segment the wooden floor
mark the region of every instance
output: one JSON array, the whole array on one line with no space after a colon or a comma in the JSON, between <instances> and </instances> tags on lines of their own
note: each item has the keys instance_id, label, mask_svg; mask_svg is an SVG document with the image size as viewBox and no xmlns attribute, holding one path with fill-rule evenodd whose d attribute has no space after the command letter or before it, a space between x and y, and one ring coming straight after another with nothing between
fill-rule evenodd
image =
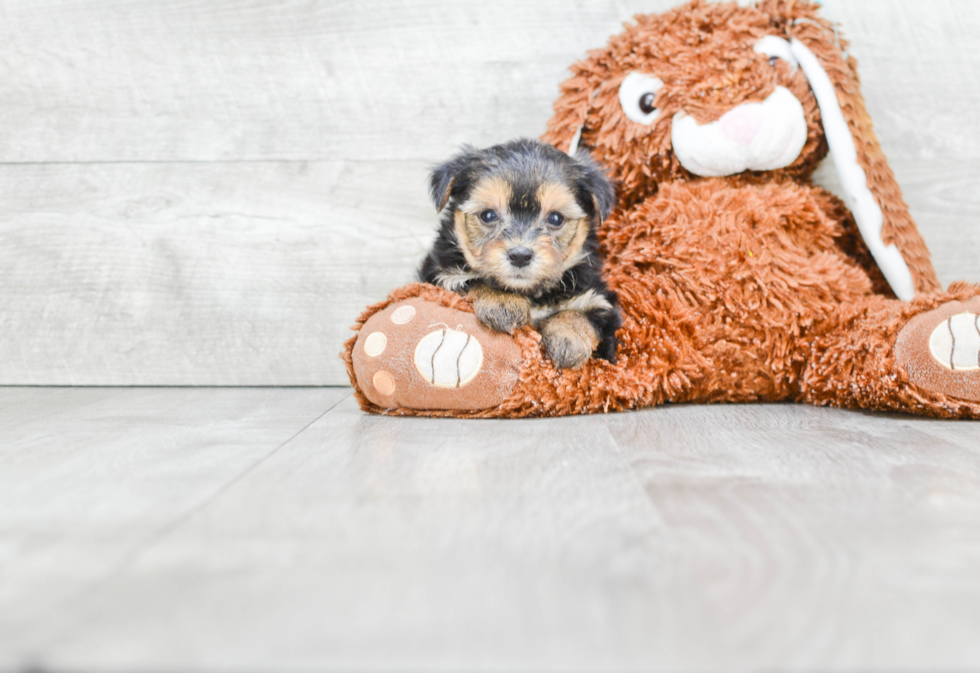
<instances>
[{"instance_id":1,"label":"wooden floor","mask_svg":"<svg viewBox=\"0 0 980 673\"><path fill-rule=\"evenodd\" d=\"M601 417L514 421L457 421L368 417L358 410L348 389L0 388L0 671L450 671L467 670L822 671L977 670L980 662L980 425L797 406L679 406Z\"/></svg>"}]
</instances>

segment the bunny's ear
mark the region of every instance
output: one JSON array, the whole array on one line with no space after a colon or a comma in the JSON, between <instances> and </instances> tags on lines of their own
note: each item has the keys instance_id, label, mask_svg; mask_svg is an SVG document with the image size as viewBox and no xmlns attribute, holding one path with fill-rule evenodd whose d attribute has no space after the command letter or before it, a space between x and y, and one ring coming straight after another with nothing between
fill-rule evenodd
<instances>
[{"instance_id":1,"label":"bunny's ear","mask_svg":"<svg viewBox=\"0 0 980 673\"><path fill-rule=\"evenodd\" d=\"M806 16L787 22L792 51L808 80L819 105L825 133L849 206L865 242L895 294L903 300L909 300L917 293L930 293L941 289L925 243L918 231L876 136L862 96L855 61L844 54L832 25L808 12ZM809 11L814 5L776 1L781 9L803 6ZM760 8L774 4L771 0L760 4Z\"/></svg>"},{"instance_id":2,"label":"bunny's ear","mask_svg":"<svg viewBox=\"0 0 980 673\"><path fill-rule=\"evenodd\" d=\"M574 76L561 85L561 94L554 105L554 114L548 123L546 131L540 139L574 157L579 150L581 137L594 94L594 88L591 84L587 73L583 71L584 64L579 63L574 68Z\"/></svg>"}]
</instances>

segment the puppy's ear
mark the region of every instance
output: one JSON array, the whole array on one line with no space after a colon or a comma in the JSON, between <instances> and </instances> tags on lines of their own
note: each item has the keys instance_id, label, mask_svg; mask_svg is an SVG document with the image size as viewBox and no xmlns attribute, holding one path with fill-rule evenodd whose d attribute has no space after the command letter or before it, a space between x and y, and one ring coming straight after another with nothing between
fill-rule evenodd
<instances>
[{"instance_id":1,"label":"puppy's ear","mask_svg":"<svg viewBox=\"0 0 980 673\"><path fill-rule=\"evenodd\" d=\"M575 155L574 160L581 170L578 186L586 201L591 201L599 219L599 224L606 220L615 206L617 199L615 190L603 169L593 161L586 150L582 149Z\"/></svg>"},{"instance_id":2,"label":"puppy's ear","mask_svg":"<svg viewBox=\"0 0 980 673\"><path fill-rule=\"evenodd\" d=\"M467 169L479 163L481 159L480 151L471 146L465 145L461 148L461 152L433 170L430 176L430 196L439 213L446 207L454 191L458 193L467 187Z\"/></svg>"}]
</instances>

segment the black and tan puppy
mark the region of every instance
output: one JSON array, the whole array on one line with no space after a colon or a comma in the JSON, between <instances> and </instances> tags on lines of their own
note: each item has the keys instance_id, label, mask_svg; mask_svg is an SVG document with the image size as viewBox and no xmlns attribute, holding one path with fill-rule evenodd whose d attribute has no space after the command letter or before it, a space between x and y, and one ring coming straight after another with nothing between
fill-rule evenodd
<instances>
[{"instance_id":1,"label":"black and tan puppy","mask_svg":"<svg viewBox=\"0 0 980 673\"><path fill-rule=\"evenodd\" d=\"M480 321L496 330L509 333L528 322L540 331L548 355L557 368L579 368L592 354L613 362L617 344L615 332L622 323L617 301L602 279L596 227L611 212L616 195L604 173L583 153L573 157L536 140L519 140L482 150L464 146L462 152L434 170L431 176L431 194L438 210L444 212L439 236L419 271L420 279L469 296Z\"/></svg>"}]
</instances>

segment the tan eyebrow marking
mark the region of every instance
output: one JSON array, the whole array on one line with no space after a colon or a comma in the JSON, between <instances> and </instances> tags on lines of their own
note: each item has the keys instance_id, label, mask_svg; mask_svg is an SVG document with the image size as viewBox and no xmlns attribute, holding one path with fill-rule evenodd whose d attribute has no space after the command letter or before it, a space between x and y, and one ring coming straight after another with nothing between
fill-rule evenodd
<instances>
[{"instance_id":1,"label":"tan eyebrow marking","mask_svg":"<svg viewBox=\"0 0 980 673\"><path fill-rule=\"evenodd\" d=\"M475 187L466 202L460 206L460 210L469 214L475 214L487 208L492 208L501 215L508 213L508 204L512 196L512 189L510 184L498 175L480 181Z\"/></svg>"},{"instance_id":2,"label":"tan eyebrow marking","mask_svg":"<svg viewBox=\"0 0 980 673\"><path fill-rule=\"evenodd\" d=\"M555 210L569 219L577 219L585 217L586 213L582 209L577 202L574 195L568 186L560 183L546 182L538 187L536 195L541 208L542 217Z\"/></svg>"}]
</instances>

